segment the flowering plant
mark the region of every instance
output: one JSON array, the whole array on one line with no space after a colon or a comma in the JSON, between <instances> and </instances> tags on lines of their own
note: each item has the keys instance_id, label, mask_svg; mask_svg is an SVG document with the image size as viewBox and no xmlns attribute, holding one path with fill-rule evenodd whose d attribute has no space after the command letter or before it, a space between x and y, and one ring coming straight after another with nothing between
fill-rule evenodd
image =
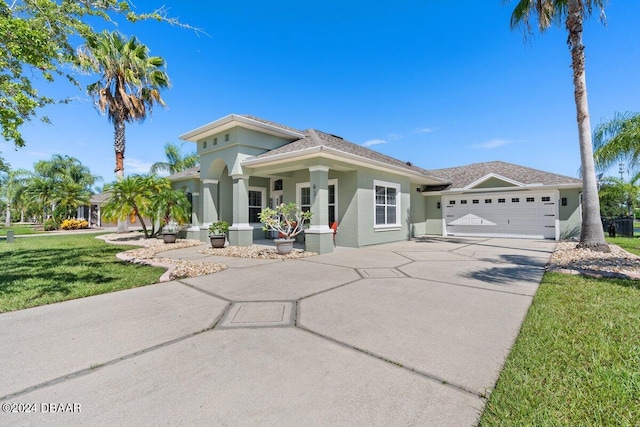
<instances>
[{"instance_id":1,"label":"flowering plant","mask_svg":"<svg viewBox=\"0 0 640 427\"><path fill-rule=\"evenodd\" d=\"M301 233L304 229L308 227L308 223L313 213L303 211L301 207L292 202L286 204L282 203L275 208L277 209L267 208L263 209L259 215L260 222L264 223L263 230L267 231L271 230L279 232L280 236L285 239L290 239Z\"/></svg>"}]
</instances>

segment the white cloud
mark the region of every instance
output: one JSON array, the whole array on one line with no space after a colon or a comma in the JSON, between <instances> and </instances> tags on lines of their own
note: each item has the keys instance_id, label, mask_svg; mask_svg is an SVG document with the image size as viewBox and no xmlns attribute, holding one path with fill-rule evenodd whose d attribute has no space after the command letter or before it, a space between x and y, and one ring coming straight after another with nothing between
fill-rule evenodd
<instances>
[{"instance_id":1,"label":"white cloud","mask_svg":"<svg viewBox=\"0 0 640 427\"><path fill-rule=\"evenodd\" d=\"M501 139L495 139L482 143L472 145L473 148L482 149L493 149L510 144L510 141L505 140Z\"/></svg>"},{"instance_id":2,"label":"white cloud","mask_svg":"<svg viewBox=\"0 0 640 427\"><path fill-rule=\"evenodd\" d=\"M420 128L422 129L418 129L414 132L419 133L430 133L434 131L436 129L432 128Z\"/></svg>"},{"instance_id":3,"label":"white cloud","mask_svg":"<svg viewBox=\"0 0 640 427\"><path fill-rule=\"evenodd\" d=\"M137 174L144 174L148 173L152 165L152 163L145 162L137 159L131 158L125 158L124 164L124 168L127 174L132 173Z\"/></svg>"},{"instance_id":4,"label":"white cloud","mask_svg":"<svg viewBox=\"0 0 640 427\"><path fill-rule=\"evenodd\" d=\"M381 139L371 139L373 140L369 140L361 144L366 147L367 147L375 145L384 144L388 141Z\"/></svg>"}]
</instances>

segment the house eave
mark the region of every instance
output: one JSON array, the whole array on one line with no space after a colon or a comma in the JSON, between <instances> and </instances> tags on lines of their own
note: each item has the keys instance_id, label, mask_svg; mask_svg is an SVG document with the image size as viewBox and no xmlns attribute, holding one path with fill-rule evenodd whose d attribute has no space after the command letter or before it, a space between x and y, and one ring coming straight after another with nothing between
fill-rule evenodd
<instances>
[{"instance_id":1,"label":"house eave","mask_svg":"<svg viewBox=\"0 0 640 427\"><path fill-rule=\"evenodd\" d=\"M271 124L265 123L246 117L234 114L230 114L222 118L180 135L179 138L186 141L195 142L208 137L225 131L237 126L280 137L293 140L305 137L303 133L284 128Z\"/></svg>"}]
</instances>

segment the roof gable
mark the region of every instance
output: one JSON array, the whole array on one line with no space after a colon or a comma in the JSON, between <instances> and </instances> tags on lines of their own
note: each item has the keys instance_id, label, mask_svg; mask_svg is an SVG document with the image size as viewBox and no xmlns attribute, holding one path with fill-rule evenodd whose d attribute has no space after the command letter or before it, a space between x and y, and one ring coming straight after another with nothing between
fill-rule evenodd
<instances>
[{"instance_id":1,"label":"roof gable","mask_svg":"<svg viewBox=\"0 0 640 427\"><path fill-rule=\"evenodd\" d=\"M490 173L473 182L464 187L465 190L470 189L488 188L507 187L523 187L526 185L514 179L507 178L495 173Z\"/></svg>"}]
</instances>

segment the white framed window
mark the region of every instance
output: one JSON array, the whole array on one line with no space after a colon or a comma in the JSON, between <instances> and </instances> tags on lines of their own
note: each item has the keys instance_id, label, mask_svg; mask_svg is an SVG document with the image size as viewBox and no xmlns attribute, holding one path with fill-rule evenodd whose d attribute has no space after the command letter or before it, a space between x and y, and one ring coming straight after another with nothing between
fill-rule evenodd
<instances>
[{"instance_id":1,"label":"white framed window","mask_svg":"<svg viewBox=\"0 0 640 427\"><path fill-rule=\"evenodd\" d=\"M248 190L249 219L249 223L260 223L259 215L261 211L265 208L266 194L266 188L260 187L249 187Z\"/></svg>"},{"instance_id":2,"label":"white framed window","mask_svg":"<svg viewBox=\"0 0 640 427\"><path fill-rule=\"evenodd\" d=\"M338 221L338 179L329 179L328 182L328 225ZM300 206L303 211L311 211L311 190L309 182L296 183L296 203Z\"/></svg>"},{"instance_id":3,"label":"white framed window","mask_svg":"<svg viewBox=\"0 0 640 427\"><path fill-rule=\"evenodd\" d=\"M400 216L401 208L401 184L382 181L374 180L374 228L380 228L401 227L401 220Z\"/></svg>"}]
</instances>

